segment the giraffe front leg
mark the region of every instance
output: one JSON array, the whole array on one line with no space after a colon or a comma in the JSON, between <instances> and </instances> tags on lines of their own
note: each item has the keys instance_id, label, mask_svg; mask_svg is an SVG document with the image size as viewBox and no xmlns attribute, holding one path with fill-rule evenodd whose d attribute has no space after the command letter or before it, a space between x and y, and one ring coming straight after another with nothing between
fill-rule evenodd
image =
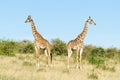
<instances>
[{"instance_id":1,"label":"giraffe front leg","mask_svg":"<svg viewBox=\"0 0 120 80\"><path fill-rule=\"evenodd\" d=\"M36 57L36 67L39 67L40 66L39 62L39 58L40 54L39 55L39 50L35 45Z\"/></svg>"},{"instance_id":2,"label":"giraffe front leg","mask_svg":"<svg viewBox=\"0 0 120 80\"><path fill-rule=\"evenodd\" d=\"M80 62L79 61L80 69L82 69L82 58L83 48L81 48L80 51L80 56L79 60Z\"/></svg>"}]
</instances>

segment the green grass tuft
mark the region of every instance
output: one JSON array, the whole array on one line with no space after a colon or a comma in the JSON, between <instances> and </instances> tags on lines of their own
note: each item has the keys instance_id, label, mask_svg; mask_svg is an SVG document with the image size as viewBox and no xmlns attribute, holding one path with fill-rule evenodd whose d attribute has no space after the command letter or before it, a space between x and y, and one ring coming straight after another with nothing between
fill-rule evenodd
<instances>
[{"instance_id":1,"label":"green grass tuft","mask_svg":"<svg viewBox=\"0 0 120 80\"><path fill-rule=\"evenodd\" d=\"M93 68L92 73L88 74L88 78L93 80L97 80L98 79L98 75L97 74L94 70Z\"/></svg>"},{"instance_id":2,"label":"green grass tuft","mask_svg":"<svg viewBox=\"0 0 120 80\"><path fill-rule=\"evenodd\" d=\"M23 66L32 66L34 65L30 62L24 61L23 64Z\"/></svg>"}]
</instances>

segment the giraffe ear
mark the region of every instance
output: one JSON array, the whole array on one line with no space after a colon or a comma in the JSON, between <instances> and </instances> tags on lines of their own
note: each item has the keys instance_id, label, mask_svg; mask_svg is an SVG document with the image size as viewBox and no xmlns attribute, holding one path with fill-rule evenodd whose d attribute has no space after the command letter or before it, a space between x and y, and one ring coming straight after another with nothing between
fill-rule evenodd
<instances>
[{"instance_id":1,"label":"giraffe ear","mask_svg":"<svg viewBox=\"0 0 120 80\"><path fill-rule=\"evenodd\" d=\"M90 19L91 19L90 15L89 18Z\"/></svg>"}]
</instances>

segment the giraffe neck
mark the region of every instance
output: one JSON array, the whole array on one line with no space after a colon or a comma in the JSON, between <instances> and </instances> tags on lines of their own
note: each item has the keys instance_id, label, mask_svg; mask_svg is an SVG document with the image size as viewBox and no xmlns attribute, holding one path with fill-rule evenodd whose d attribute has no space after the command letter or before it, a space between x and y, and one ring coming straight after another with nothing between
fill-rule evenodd
<instances>
[{"instance_id":1,"label":"giraffe neck","mask_svg":"<svg viewBox=\"0 0 120 80\"><path fill-rule=\"evenodd\" d=\"M79 39L77 40L83 41L87 33L88 29L88 23L86 22L83 30L81 34L79 34L77 38Z\"/></svg>"},{"instance_id":2,"label":"giraffe neck","mask_svg":"<svg viewBox=\"0 0 120 80\"><path fill-rule=\"evenodd\" d=\"M33 35L36 40L37 36L38 33L34 24L33 20L31 20L31 26Z\"/></svg>"}]
</instances>

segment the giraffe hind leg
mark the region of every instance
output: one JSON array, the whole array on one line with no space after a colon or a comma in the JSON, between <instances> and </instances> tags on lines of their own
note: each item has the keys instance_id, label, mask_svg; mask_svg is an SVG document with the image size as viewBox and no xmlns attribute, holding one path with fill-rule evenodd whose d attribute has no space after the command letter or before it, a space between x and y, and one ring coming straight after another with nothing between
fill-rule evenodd
<instances>
[{"instance_id":1,"label":"giraffe hind leg","mask_svg":"<svg viewBox=\"0 0 120 80\"><path fill-rule=\"evenodd\" d=\"M78 55L79 51L79 48L76 53L76 69L80 68L79 67L79 62L78 60L79 56L78 58L79 53Z\"/></svg>"},{"instance_id":2,"label":"giraffe hind leg","mask_svg":"<svg viewBox=\"0 0 120 80\"><path fill-rule=\"evenodd\" d=\"M52 54L50 50L50 48L47 49L50 62L51 66L52 64Z\"/></svg>"},{"instance_id":3,"label":"giraffe hind leg","mask_svg":"<svg viewBox=\"0 0 120 80\"><path fill-rule=\"evenodd\" d=\"M72 56L72 51L70 50L68 50L68 63L67 68L69 69L70 66L69 65L71 54Z\"/></svg>"},{"instance_id":4,"label":"giraffe hind leg","mask_svg":"<svg viewBox=\"0 0 120 80\"><path fill-rule=\"evenodd\" d=\"M49 57L47 49L45 49L44 53L45 51L46 61L47 67L48 65L48 57L49 59L48 55Z\"/></svg>"}]
</instances>

